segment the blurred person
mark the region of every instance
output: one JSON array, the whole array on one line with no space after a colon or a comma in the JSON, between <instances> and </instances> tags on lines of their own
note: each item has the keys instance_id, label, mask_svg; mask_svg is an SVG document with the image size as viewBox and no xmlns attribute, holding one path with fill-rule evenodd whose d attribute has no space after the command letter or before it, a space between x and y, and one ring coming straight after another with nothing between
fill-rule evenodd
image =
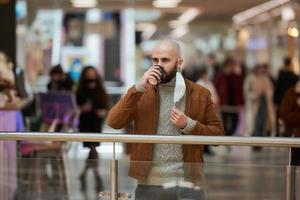
<instances>
[{"instance_id":1,"label":"blurred person","mask_svg":"<svg viewBox=\"0 0 300 200\"><path fill-rule=\"evenodd\" d=\"M183 77L195 83L198 80L199 76L199 72L202 67L200 62L199 61L202 57L203 56L201 51L197 50L191 43L181 43L185 50L186 51L182 52L182 57L185 61L183 65L182 66L182 73Z\"/></svg>"},{"instance_id":2,"label":"blurred person","mask_svg":"<svg viewBox=\"0 0 300 200\"><path fill-rule=\"evenodd\" d=\"M289 136L300 137L300 84L300 80L298 80L298 82L287 91L284 96L280 105L279 110L279 115L282 120L283 120L288 132L286 131L284 136ZM292 148L292 150L291 165L295 165L300 166L300 148Z\"/></svg>"},{"instance_id":3,"label":"blurred person","mask_svg":"<svg viewBox=\"0 0 300 200\"><path fill-rule=\"evenodd\" d=\"M300 84L300 80L298 79L297 83L290 88L285 94L281 102L279 109L279 117L283 120L285 127L285 129L284 136L289 137L293 136L296 137L300 137ZM291 154L290 165L293 166L300 166L300 148L291 148ZM293 191L297 191L297 187L295 186L298 184L292 184L292 186L291 185ZM292 180L291 181L292 183L296 183L297 182L295 176L292 176ZM295 195L292 199L296 199Z\"/></svg>"},{"instance_id":4,"label":"blurred person","mask_svg":"<svg viewBox=\"0 0 300 200\"><path fill-rule=\"evenodd\" d=\"M296 83L298 79L297 75L292 71L292 62L291 58L287 57L285 58L284 59L284 64L282 68L279 72L278 77L276 84L274 96L274 100L275 104L279 106L286 91Z\"/></svg>"},{"instance_id":5,"label":"blurred person","mask_svg":"<svg viewBox=\"0 0 300 200\"><path fill-rule=\"evenodd\" d=\"M238 109L238 123L236 128L234 132L234 135L239 136L243 136L245 135L246 125L246 115L245 108L244 106L240 106ZM242 79L243 84L246 77L247 73L247 68L244 62L239 62L234 68L233 72Z\"/></svg>"},{"instance_id":6,"label":"blurred person","mask_svg":"<svg viewBox=\"0 0 300 200\"><path fill-rule=\"evenodd\" d=\"M198 84L204 87L210 91L211 95L212 102L213 102L217 109L219 106L219 97L217 93L216 89L213 83L210 81L208 71L206 68L202 68L199 72L199 78L197 82L197 84Z\"/></svg>"},{"instance_id":7,"label":"blurred person","mask_svg":"<svg viewBox=\"0 0 300 200\"><path fill-rule=\"evenodd\" d=\"M273 98L273 87L272 83L265 70L265 65L257 65L254 70L254 73L250 74L246 79L244 85L244 91L245 95L247 112L250 118L247 124L249 125L248 130L254 136L266 136L268 128L271 136L275 136L275 113L274 106L272 98ZM255 146L254 150L260 150L261 148Z\"/></svg>"},{"instance_id":8,"label":"blurred person","mask_svg":"<svg viewBox=\"0 0 300 200\"><path fill-rule=\"evenodd\" d=\"M81 74L78 88L76 93L76 97L77 103L80 109L79 125L78 127L80 132L87 133L101 133L102 129L102 125L107 112L108 100L106 92L104 88L102 80L95 68L91 66L86 66L83 70ZM98 160L98 154L96 148L99 144L99 142L83 142L83 146L90 149L89 155L86 161L86 164L84 169L80 176L81 184L83 190L87 189L86 188L86 175L89 168L93 169L96 181L96 190L102 190L102 183L98 169L99 165Z\"/></svg>"},{"instance_id":9,"label":"blurred person","mask_svg":"<svg viewBox=\"0 0 300 200\"><path fill-rule=\"evenodd\" d=\"M200 66L196 65L192 65L194 66L187 66L184 68L182 73L185 78L195 83L198 80L199 76Z\"/></svg>"},{"instance_id":10,"label":"blurred person","mask_svg":"<svg viewBox=\"0 0 300 200\"><path fill-rule=\"evenodd\" d=\"M12 84L15 84L15 78L13 72L13 64L10 58L4 53L0 51L0 78L6 80Z\"/></svg>"},{"instance_id":11,"label":"blurred person","mask_svg":"<svg viewBox=\"0 0 300 200\"><path fill-rule=\"evenodd\" d=\"M267 126L270 136L275 137L277 133L276 130L276 107L274 101L275 84L276 82L274 78L271 74L270 71L270 67L267 63L263 63L262 65L262 69L264 76L268 78L269 82L270 84L271 82L270 90L272 93L271 102L268 98L268 128Z\"/></svg>"},{"instance_id":12,"label":"blurred person","mask_svg":"<svg viewBox=\"0 0 300 200\"><path fill-rule=\"evenodd\" d=\"M12 61L5 53L0 51L0 107L4 107L9 105L14 106L15 106L20 102L20 98L17 97L15 88L16 84L15 76L14 71L14 65Z\"/></svg>"},{"instance_id":13,"label":"blurred person","mask_svg":"<svg viewBox=\"0 0 300 200\"><path fill-rule=\"evenodd\" d=\"M292 71L292 61L290 57L285 57L283 61L283 66L281 70L279 71L278 78L275 85L274 100L274 102L276 106L276 133L279 134L279 126L280 122L279 118L278 107L281 103L283 97L286 91L296 83L298 79L297 75Z\"/></svg>"},{"instance_id":14,"label":"blurred person","mask_svg":"<svg viewBox=\"0 0 300 200\"><path fill-rule=\"evenodd\" d=\"M157 43L152 51L152 65L144 74L140 81L129 89L127 93L109 112L107 121L109 126L116 129L122 128L134 120L133 134L166 135L223 135L224 131L220 120L217 114L208 90L186 79L181 79L180 72L176 72L182 65L183 61L179 44L175 41L171 40L164 40ZM138 180L138 184L135 194L136 200L147 199L176 199L175 192L167 195L162 186L166 183L181 181L189 181L197 185L201 185L201 166L198 164L203 162L203 145L161 144L146 144L138 143L131 146L131 162L129 170L129 175ZM185 191L189 189L179 187L177 198L203 199L203 190L199 191L197 198L192 198L192 193ZM186 88L183 97L174 105L173 98L177 91L178 86L183 84ZM158 80L159 84L149 84L154 79ZM194 163L194 166L184 166L184 163ZM161 68L156 65L162 66Z\"/></svg>"},{"instance_id":15,"label":"blurred person","mask_svg":"<svg viewBox=\"0 0 300 200\"><path fill-rule=\"evenodd\" d=\"M219 98L216 90L214 85L213 84L210 80L208 74L208 72L206 68L202 68L199 72L199 78L197 82L197 84L198 84L204 87L210 91L211 95L212 102L213 102L216 108L217 113L219 113ZM208 145L204 145L204 153L211 155L213 155L213 153L210 149Z\"/></svg>"},{"instance_id":16,"label":"blurred person","mask_svg":"<svg viewBox=\"0 0 300 200\"><path fill-rule=\"evenodd\" d=\"M47 86L48 91L71 91L73 86L73 82L71 78L68 74L65 74L61 66L62 65L57 65L53 67L52 67L50 71L50 80Z\"/></svg>"},{"instance_id":17,"label":"blurred person","mask_svg":"<svg viewBox=\"0 0 300 200\"><path fill-rule=\"evenodd\" d=\"M216 77L216 76L219 72L220 70L220 66L217 61L216 56L214 53L210 53L212 54L209 54L206 62L205 68L207 69L208 75L209 80L213 81Z\"/></svg>"},{"instance_id":18,"label":"blurred person","mask_svg":"<svg viewBox=\"0 0 300 200\"><path fill-rule=\"evenodd\" d=\"M264 72L268 78L269 78L272 84L273 91L275 92L276 81L274 77L272 75L270 71L270 67L269 64L265 63L263 63L262 66L264 70ZM274 92L273 94L273 97L271 97L274 98ZM273 103L274 101L274 99L273 99Z\"/></svg>"},{"instance_id":19,"label":"blurred person","mask_svg":"<svg viewBox=\"0 0 300 200\"><path fill-rule=\"evenodd\" d=\"M238 123L239 119L239 113L242 108L244 103L243 88L243 80L242 71L236 60L230 57L225 60L224 64L223 71L218 74L215 79L214 83L218 94L220 99L220 104L221 114L225 130L225 134L228 136L234 134L237 128Z\"/></svg>"},{"instance_id":20,"label":"blurred person","mask_svg":"<svg viewBox=\"0 0 300 200\"><path fill-rule=\"evenodd\" d=\"M73 82L68 74L65 74L60 64L57 65L52 67L50 71L50 80L48 84L47 85L48 92L59 92L57 91L72 92ZM58 122L55 129L56 132L62 131L63 124L62 122ZM42 129L46 130L48 129L48 125L45 123L41 126L43 127Z\"/></svg>"},{"instance_id":21,"label":"blurred person","mask_svg":"<svg viewBox=\"0 0 300 200\"><path fill-rule=\"evenodd\" d=\"M185 63L183 67L182 65L182 73L183 77L195 83L198 80L199 76L199 72L201 69L201 65L197 64L199 63L193 62L188 62L190 63Z\"/></svg>"},{"instance_id":22,"label":"blurred person","mask_svg":"<svg viewBox=\"0 0 300 200\"><path fill-rule=\"evenodd\" d=\"M234 70L233 70L236 75L241 76L241 77L243 81L246 77L247 73L247 68L246 64L242 62L242 63L237 62L237 64L234 68Z\"/></svg>"}]
</instances>

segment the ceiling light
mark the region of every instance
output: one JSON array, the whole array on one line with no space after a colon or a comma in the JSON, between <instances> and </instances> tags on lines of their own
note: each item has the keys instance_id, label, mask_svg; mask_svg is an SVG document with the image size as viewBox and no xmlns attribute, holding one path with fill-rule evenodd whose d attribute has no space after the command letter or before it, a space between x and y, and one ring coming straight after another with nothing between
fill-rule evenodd
<instances>
[{"instance_id":1,"label":"ceiling light","mask_svg":"<svg viewBox=\"0 0 300 200\"><path fill-rule=\"evenodd\" d=\"M151 22L155 21L161 16L161 12L159 10L155 9L156 10L135 10L135 20L138 22Z\"/></svg>"},{"instance_id":2,"label":"ceiling light","mask_svg":"<svg viewBox=\"0 0 300 200\"><path fill-rule=\"evenodd\" d=\"M250 35L249 31L247 30L249 29L244 28L240 30L239 35L240 39L244 41L247 41L249 39Z\"/></svg>"},{"instance_id":3,"label":"ceiling light","mask_svg":"<svg viewBox=\"0 0 300 200\"><path fill-rule=\"evenodd\" d=\"M173 20L169 21L168 26L169 24L169 27L174 29L180 26L187 24L197 17L197 16L202 13L201 12L200 10L195 8L191 8L191 9L186 10L183 14L179 16L177 20Z\"/></svg>"},{"instance_id":4,"label":"ceiling light","mask_svg":"<svg viewBox=\"0 0 300 200\"><path fill-rule=\"evenodd\" d=\"M198 16L200 13L201 12L197 9L195 8L191 8L186 11L180 16L179 15L178 22L179 20L182 24L186 24L188 23Z\"/></svg>"},{"instance_id":5,"label":"ceiling light","mask_svg":"<svg viewBox=\"0 0 300 200\"><path fill-rule=\"evenodd\" d=\"M182 24L177 20L172 20L168 22L169 27L174 29L180 26Z\"/></svg>"},{"instance_id":6,"label":"ceiling light","mask_svg":"<svg viewBox=\"0 0 300 200\"><path fill-rule=\"evenodd\" d=\"M183 0L157 0L153 1L153 6L157 8L174 8L178 6L178 4Z\"/></svg>"},{"instance_id":7,"label":"ceiling light","mask_svg":"<svg viewBox=\"0 0 300 200\"><path fill-rule=\"evenodd\" d=\"M293 8L286 6L288 7L283 7L282 10L281 17L282 15L282 20L287 22L295 19L295 10L294 12Z\"/></svg>"},{"instance_id":8,"label":"ceiling light","mask_svg":"<svg viewBox=\"0 0 300 200\"><path fill-rule=\"evenodd\" d=\"M267 2L251 8L235 15L233 16L233 20L235 24L241 24L250 19L258 15L273 9L277 7L281 6L289 2L291 0L271 0Z\"/></svg>"},{"instance_id":9,"label":"ceiling light","mask_svg":"<svg viewBox=\"0 0 300 200\"><path fill-rule=\"evenodd\" d=\"M155 25L151 23L138 23L136 27L136 28L138 31L142 31L143 32L142 35L143 39L146 40L150 39L153 36L157 29L156 25Z\"/></svg>"},{"instance_id":10,"label":"ceiling light","mask_svg":"<svg viewBox=\"0 0 300 200\"><path fill-rule=\"evenodd\" d=\"M183 36L190 31L189 30L189 29L187 25L182 25L184 26L181 26L175 29L171 32L171 36L175 38L179 38Z\"/></svg>"},{"instance_id":11,"label":"ceiling light","mask_svg":"<svg viewBox=\"0 0 300 200\"><path fill-rule=\"evenodd\" d=\"M95 24L100 22L101 20L101 13L100 9L96 8L91 9L87 10L86 15L86 19L87 23Z\"/></svg>"},{"instance_id":12,"label":"ceiling light","mask_svg":"<svg viewBox=\"0 0 300 200\"><path fill-rule=\"evenodd\" d=\"M72 4L73 7L78 8L89 8L96 7L97 5L97 0L71 0Z\"/></svg>"}]
</instances>

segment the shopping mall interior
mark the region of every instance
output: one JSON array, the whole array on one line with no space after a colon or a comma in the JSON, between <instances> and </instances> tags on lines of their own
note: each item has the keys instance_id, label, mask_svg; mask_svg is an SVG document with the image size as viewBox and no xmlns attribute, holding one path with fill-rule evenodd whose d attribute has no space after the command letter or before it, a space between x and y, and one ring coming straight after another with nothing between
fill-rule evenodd
<instances>
[{"instance_id":1,"label":"shopping mall interior","mask_svg":"<svg viewBox=\"0 0 300 200\"><path fill-rule=\"evenodd\" d=\"M300 0L68 0L0 0L0 200L85 200L108 199L165 200L169 199L218 200L300 200L300 131Z\"/></svg>"}]
</instances>

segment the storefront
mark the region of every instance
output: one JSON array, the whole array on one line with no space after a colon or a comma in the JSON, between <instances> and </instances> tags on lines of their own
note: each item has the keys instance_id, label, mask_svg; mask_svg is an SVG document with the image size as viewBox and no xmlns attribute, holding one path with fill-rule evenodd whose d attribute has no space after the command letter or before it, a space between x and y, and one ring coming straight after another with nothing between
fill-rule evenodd
<instances>
[{"instance_id":1,"label":"storefront","mask_svg":"<svg viewBox=\"0 0 300 200\"><path fill-rule=\"evenodd\" d=\"M277 72L282 65L283 58L287 56L292 58L293 62L293 70L299 74L299 45L296 44L299 42L299 36L300 6L299 2L284 0L282 1L271 1L257 6L237 14L233 18L235 27L238 33L238 47L240 51L244 52L244 56L248 66L252 67L256 64L267 63L270 65L272 74L276 76Z\"/></svg>"}]
</instances>

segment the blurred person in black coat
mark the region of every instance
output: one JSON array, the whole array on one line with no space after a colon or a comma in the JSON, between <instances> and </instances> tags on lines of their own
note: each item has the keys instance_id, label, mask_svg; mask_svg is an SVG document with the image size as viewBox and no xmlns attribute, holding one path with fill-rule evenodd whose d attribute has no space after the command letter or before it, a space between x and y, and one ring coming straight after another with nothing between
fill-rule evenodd
<instances>
[{"instance_id":1,"label":"blurred person in black coat","mask_svg":"<svg viewBox=\"0 0 300 200\"><path fill-rule=\"evenodd\" d=\"M83 70L80 77L79 86L76 95L77 103L80 108L79 131L85 133L101 133L102 129L102 125L107 112L108 98L103 85L102 80L95 68L91 66L86 66ZM80 177L82 189L85 190L86 174L89 168L92 168L94 172L96 180L96 189L101 190L102 185L98 169L99 165L98 160L98 154L96 148L99 144L99 142L85 142L82 144L86 147L90 148L89 156L86 162L86 165Z\"/></svg>"},{"instance_id":2,"label":"blurred person in black coat","mask_svg":"<svg viewBox=\"0 0 300 200\"><path fill-rule=\"evenodd\" d=\"M50 71L50 80L47 86L48 91L72 91L73 83L72 79L71 78L68 74L65 74L61 66L62 65L57 65L53 67L52 67Z\"/></svg>"},{"instance_id":3,"label":"blurred person in black coat","mask_svg":"<svg viewBox=\"0 0 300 200\"><path fill-rule=\"evenodd\" d=\"M275 104L279 106L281 102L286 91L296 83L298 79L297 75L292 71L292 67L291 65L292 63L291 58L287 57L285 58L284 59L284 65L282 68L279 72L278 79L276 84L274 96L274 100Z\"/></svg>"},{"instance_id":4,"label":"blurred person in black coat","mask_svg":"<svg viewBox=\"0 0 300 200\"><path fill-rule=\"evenodd\" d=\"M298 79L297 75L292 71L292 62L291 58L287 57L285 58L284 59L284 65L280 71L279 72L278 78L276 83L275 86L274 97L274 101L276 108L276 130L277 136L279 133L279 119L278 108L281 103L284 96L287 91L294 85L295 85Z\"/></svg>"}]
</instances>

